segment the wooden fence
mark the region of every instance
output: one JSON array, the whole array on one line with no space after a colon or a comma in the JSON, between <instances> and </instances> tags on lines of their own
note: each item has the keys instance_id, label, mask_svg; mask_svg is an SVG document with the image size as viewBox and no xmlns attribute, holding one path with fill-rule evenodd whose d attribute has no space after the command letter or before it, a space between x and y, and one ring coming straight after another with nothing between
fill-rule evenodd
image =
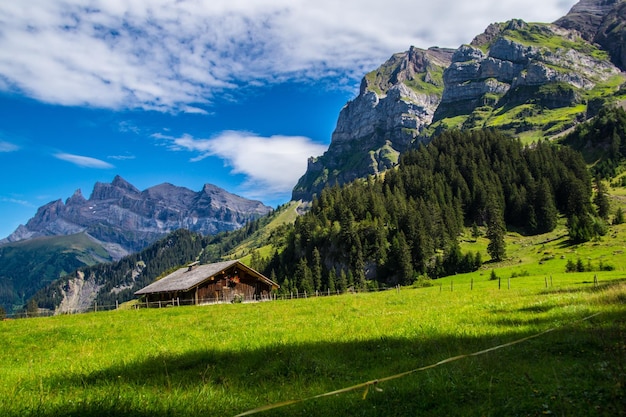
<instances>
[{"instance_id":1,"label":"wooden fence","mask_svg":"<svg viewBox=\"0 0 626 417\"><path fill-rule=\"evenodd\" d=\"M206 305L232 303L244 303L278 301L283 301L316 297L323 297L339 295L371 292L392 291L400 292L402 287L398 285L394 287L378 289L364 289L350 288L345 291L316 291L312 293L302 292L279 293L275 292L267 296L255 296L251 298L247 298L243 296L237 296L232 300L224 300L217 298L207 298L199 299L197 305ZM170 300L146 302L139 302L133 306L134 309L153 308L166 308L195 305L196 299L185 299L175 298ZM5 319L31 318L34 317L47 317L56 315L54 311L46 309L38 309L38 311L33 311L29 312L25 311L18 313L5 315ZM90 307L85 310L78 310L68 311L59 314L78 314L92 312L116 310L120 308L120 303L116 301L113 305L104 305L94 302ZM512 277L507 278L505 283L500 277L495 280L489 280L501 290L505 284L507 289L511 289ZM445 285L445 291L454 291L459 289L461 285L455 286L454 280L450 280L449 285ZM544 278L545 288L553 287L553 282L552 276L548 277ZM440 292L444 292L444 284L431 281L430 287L434 287L439 286ZM595 287L599 286L599 280L595 274L591 285ZM474 291L474 280L472 278L469 284L469 289ZM466 288L467 284L465 281L463 287Z\"/></svg>"}]
</instances>

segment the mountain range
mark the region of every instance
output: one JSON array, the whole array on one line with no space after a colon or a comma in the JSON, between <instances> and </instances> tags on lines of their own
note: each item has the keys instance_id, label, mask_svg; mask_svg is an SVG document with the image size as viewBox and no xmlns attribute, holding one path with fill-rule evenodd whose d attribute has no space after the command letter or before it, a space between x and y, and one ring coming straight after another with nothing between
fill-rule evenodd
<instances>
[{"instance_id":1,"label":"mountain range","mask_svg":"<svg viewBox=\"0 0 626 417\"><path fill-rule=\"evenodd\" d=\"M361 83L359 95L342 109L328 149L322 156L309 158L307 171L294 188L291 198L309 200L328 185L344 184L355 179L377 174L396 165L400 154L410 148L429 141L443 130L498 128L529 142L544 138L553 138L594 115L605 105L626 100L625 77L623 72L626 68L626 2L618 0L582 0L565 16L553 23L527 23L517 19L502 23L494 23L470 42L455 50L436 48L422 49L411 47L408 51L395 54L379 68L365 75Z\"/></svg>"},{"instance_id":2,"label":"mountain range","mask_svg":"<svg viewBox=\"0 0 626 417\"><path fill-rule=\"evenodd\" d=\"M180 229L185 229L207 235L238 229L249 221L269 213L272 209L257 201L248 200L207 183L200 192L166 183L141 191L118 175L110 183L96 183L88 200L79 189L64 202L59 199L40 207L26 225L21 225L7 238L0 240L0 245L46 236L62 236L86 233L105 247L113 259L118 259L127 254L139 251L170 232Z\"/></svg>"},{"instance_id":3,"label":"mountain range","mask_svg":"<svg viewBox=\"0 0 626 417\"><path fill-rule=\"evenodd\" d=\"M424 49L412 47L407 51L395 54L378 68L364 76L358 96L341 110L328 150L322 156L309 158L307 171L293 189L292 200L310 201L326 187L381 173L398 165L403 153L428 142L442 132L452 130L478 130L494 128L519 138L523 143L556 138L599 113L602 108L626 102L626 49L626 0L582 0L565 16L553 23L528 23L517 19L490 25L486 30L455 50L435 47ZM206 234L238 228L248 221L268 213L270 209L257 202L251 202L208 185L198 193L165 183L141 192L117 176L111 184L96 184L90 198L86 200L79 191L64 203L60 199L40 208L35 217L1 242L5 244L46 236L83 234L106 245L110 259L118 259L123 254L141 249L170 231L182 228ZM92 274L89 278L104 289L106 279ZM78 289L85 278L78 274L70 280ZM142 281L157 278L141 267ZM125 266L125 274L133 275L134 264ZM86 303L74 300L74 306ZM107 287L108 293L118 291Z\"/></svg>"}]
</instances>

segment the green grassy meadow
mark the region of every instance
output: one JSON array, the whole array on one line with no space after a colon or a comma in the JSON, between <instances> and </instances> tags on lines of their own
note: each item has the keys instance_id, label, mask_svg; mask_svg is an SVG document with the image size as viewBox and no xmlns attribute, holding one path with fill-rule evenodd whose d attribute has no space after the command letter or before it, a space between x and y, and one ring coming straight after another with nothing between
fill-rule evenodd
<instances>
[{"instance_id":1,"label":"green grassy meadow","mask_svg":"<svg viewBox=\"0 0 626 417\"><path fill-rule=\"evenodd\" d=\"M542 336L480 355L461 359L370 387L266 411L258 415L481 415L624 415L626 411L626 281L611 273L600 273L597 287L583 274L562 274L546 289L542 276L517 277L510 289L479 274L470 290L470 277L457 276L452 286L447 285L274 302L117 311L0 322L0 414L4 416L100 416L123 415L146 416L225 416L288 400L302 399L427 366L454 356L473 353L555 328Z\"/></svg>"},{"instance_id":2,"label":"green grassy meadow","mask_svg":"<svg viewBox=\"0 0 626 417\"><path fill-rule=\"evenodd\" d=\"M405 416L409 415L436 416L625 416L626 408L626 224L610 226L607 235L582 245L570 244L563 218L555 231L539 236L524 236L511 231L506 235L507 259L499 264L488 261L485 237L472 238L469 229L461 239L462 251L480 251L487 263L476 272L429 281L425 287L408 287L378 292L259 303L112 311L51 317L0 321L0 416L233 416L261 407L293 400L307 400L257 413L261 416ZM567 260L579 260L593 268L610 263L612 270L565 273ZM623 205L622 188L611 189L613 209ZM310 399L315 396L359 385L349 392ZM295 207L284 215L295 216ZM468 355L429 367L460 355ZM379 384L361 385L379 379ZM499 279L491 279L493 270Z\"/></svg>"}]
</instances>

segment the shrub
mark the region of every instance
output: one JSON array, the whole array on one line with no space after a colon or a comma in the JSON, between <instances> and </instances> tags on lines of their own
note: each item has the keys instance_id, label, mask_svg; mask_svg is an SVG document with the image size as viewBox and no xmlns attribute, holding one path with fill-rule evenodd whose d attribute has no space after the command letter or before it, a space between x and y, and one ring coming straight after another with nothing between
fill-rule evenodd
<instances>
[{"instance_id":1,"label":"shrub","mask_svg":"<svg viewBox=\"0 0 626 417\"><path fill-rule=\"evenodd\" d=\"M431 287L433 284L431 278L427 275L419 275L413 284L413 287L418 288L427 287Z\"/></svg>"}]
</instances>

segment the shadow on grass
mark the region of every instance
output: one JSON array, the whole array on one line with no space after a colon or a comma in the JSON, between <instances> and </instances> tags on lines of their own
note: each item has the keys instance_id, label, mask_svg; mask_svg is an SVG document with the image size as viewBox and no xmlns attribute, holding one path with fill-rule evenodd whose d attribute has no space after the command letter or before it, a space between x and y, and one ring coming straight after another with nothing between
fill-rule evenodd
<instances>
[{"instance_id":1,"label":"shadow on grass","mask_svg":"<svg viewBox=\"0 0 626 417\"><path fill-rule=\"evenodd\" d=\"M42 408L30 414L46 417L59 416L212 416L233 415L257 407L288 400L305 398L423 367L457 355L468 354L531 335L523 332L510 332L496 337L429 336L422 339L382 338L344 343L309 343L297 345L274 344L263 348L237 351L201 350L175 354L165 353L139 361L120 364L97 372L61 375L41 382L47 387L75 394L60 405ZM392 415L546 415L626 415L626 401L623 388L626 382L626 312L623 308L619 313L606 313L591 321L562 328L535 339L478 356L465 358L372 387L367 393L362 388L354 392L306 402L258 414L262 416L277 415L356 415L369 416Z\"/></svg>"},{"instance_id":2,"label":"shadow on grass","mask_svg":"<svg viewBox=\"0 0 626 417\"><path fill-rule=\"evenodd\" d=\"M593 280L587 281L585 280L578 283L580 286L584 285L587 287L573 287L555 288L557 289L549 288L543 291L546 293L563 294L578 293L582 292L589 293L595 293L603 291L607 291L612 289L616 289L626 284L626 278L622 278L618 279L612 279L611 281L605 282L599 281L595 286Z\"/></svg>"}]
</instances>

